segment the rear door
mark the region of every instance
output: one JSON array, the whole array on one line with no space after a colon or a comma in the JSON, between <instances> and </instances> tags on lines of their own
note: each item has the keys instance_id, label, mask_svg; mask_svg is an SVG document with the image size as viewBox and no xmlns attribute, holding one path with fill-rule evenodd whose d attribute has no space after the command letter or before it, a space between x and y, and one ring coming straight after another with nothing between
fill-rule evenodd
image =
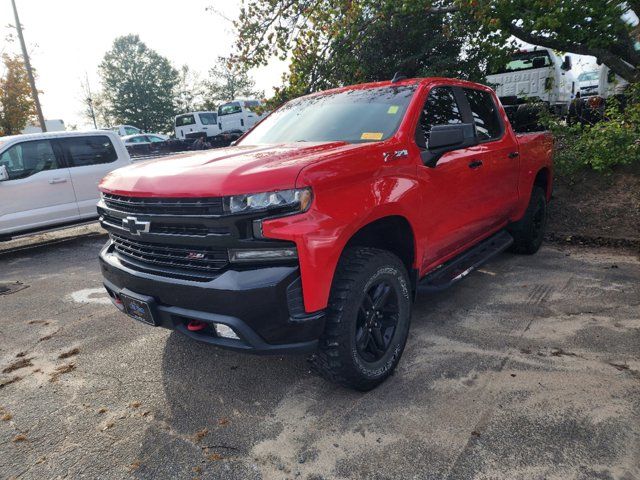
<instances>
[{"instance_id":1,"label":"rear door","mask_svg":"<svg viewBox=\"0 0 640 480\"><path fill-rule=\"evenodd\" d=\"M424 267L458 250L475 239L480 234L483 214L481 206L485 195L485 187L481 180L482 174L479 163L482 151L476 146L463 148L443 154L435 167L419 165L418 174L423 183L423 193L422 216L427 237L427 249L423 264ZM464 98L459 90L448 86L436 86L431 89L423 108L418 126L428 141L431 128L437 125L447 125L469 123L463 110Z\"/></svg>"},{"instance_id":2,"label":"rear door","mask_svg":"<svg viewBox=\"0 0 640 480\"><path fill-rule=\"evenodd\" d=\"M482 188L482 203L475 207L483 212L480 227L484 232L499 227L509 219L510 215L518 200L519 156L517 141L511 130L507 128L504 120L501 116L496 100L490 92L483 90L466 88L463 89L474 124L479 142L477 158L483 163L478 169L477 181L481 182Z\"/></svg>"},{"instance_id":3,"label":"rear door","mask_svg":"<svg viewBox=\"0 0 640 480\"><path fill-rule=\"evenodd\" d=\"M96 207L99 197L98 184L105 175L113 170L129 163L128 158L124 159L119 157L110 137L105 135L88 135L61 139L60 143L70 170L73 186L77 199L80 217L85 218L97 216Z\"/></svg>"},{"instance_id":4,"label":"rear door","mask_svg":"<svg viewBox=\"0 0 640 480\"><path fill-rule=\"evenodd\" d=\"M79 213L69 168L65 164L60 150L54 141L47 139L23 142L13 145L0 154L0 164L7 168L10 179L0 182L0 234L40 228L73 221L79 219Z\"/></svg>"}]
</instances>

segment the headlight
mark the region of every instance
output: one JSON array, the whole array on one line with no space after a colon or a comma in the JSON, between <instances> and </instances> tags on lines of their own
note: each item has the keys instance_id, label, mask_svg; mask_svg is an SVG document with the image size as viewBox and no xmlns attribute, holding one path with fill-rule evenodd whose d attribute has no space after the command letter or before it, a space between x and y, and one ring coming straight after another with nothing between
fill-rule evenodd
<instances>
[{"instance_id":1,"label":"headlight","mask_svg":"<svg viewBox=\"0 0 640 480\"><path fill-rule=\"evenodd\" d=\"M310 188L304 188L300 189L295 189L261 193L230 196L228 206L230 213L240 213L270 209L279 209L303 212L309 208L312 198L312 192Z\"/></svg>"}]
</instances>

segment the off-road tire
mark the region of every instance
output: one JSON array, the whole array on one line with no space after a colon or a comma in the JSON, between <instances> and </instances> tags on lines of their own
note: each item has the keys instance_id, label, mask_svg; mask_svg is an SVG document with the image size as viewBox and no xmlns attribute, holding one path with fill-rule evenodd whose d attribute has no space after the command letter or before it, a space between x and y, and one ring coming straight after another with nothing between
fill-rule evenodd
<instances>
[{"instance_id":1,"label":"off-road tire","mask_svg":"<svg viewBox=\"0 0 640 480\"><path fill-rule=\"evenodd\" d=\"M316 371L328 380L356 390L367 391L382 383L392 373L399 361L405 346L409 329L411 313L411 287L406 268L398 257L387 251L373 248L356 247L347 249L343 254L337 268L331 290L324 333L320 340L318 351L311 359ZM378 360L369 362L361 355L363 335L356 344L357 333L368 334L363 329L365 302L371 299L370 289L377 289L380 284L386 293L386 298L391 311L397 308L397 313L384 313L391 318L398 318L392 334L389 330L384 330L384 341L389 343L383 355L380 348L377 353L383 356ZM378 312L382 316L382 310L389 311L381 308ZM369 332L370 341L375 341Z\"/></svg>"},{"instance_id":2,"label":"off-road tire","mask_svg":"<svg viewBox=\"0 0 640 480\"><path fill-rule=\"evenodd\" d=\"M546 227L547 219L547 203L545 191L540 187L534 186L530 199L529 204L522 219L512 224L508 230L514 238L514 242L509 250L515 253L532 255L536 253L542 244Z\"/></svg>"}]
</instances>

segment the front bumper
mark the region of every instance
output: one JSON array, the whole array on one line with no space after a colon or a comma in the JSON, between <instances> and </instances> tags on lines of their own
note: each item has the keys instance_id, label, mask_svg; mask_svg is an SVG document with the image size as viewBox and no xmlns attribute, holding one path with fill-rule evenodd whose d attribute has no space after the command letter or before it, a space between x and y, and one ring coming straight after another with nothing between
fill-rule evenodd
<instances>
[{"instance_id":1,"label":"front bumper","mask_svg":"<svg viewBox=\"0 0 640 480\"><path fill-rule=\"evenodd\" d=\"M197 281L161 276L137 270L128 265L114 253L112 243L108 242L100 253L100 262L105 286L112 297L123 294L151 301L158 326L176 330L194 339L226 348L260 354L307 353L314 352L324 328L324 311L306 314L303 307L299 268L295 266L266 266L259 268L239 270L228 269L210 281ZM216 336L213 329L197 332L188 330L187 325L192 319L209 324L218 323L231 327L241 339L230 339Z\"/></svg>"}]
</instances>

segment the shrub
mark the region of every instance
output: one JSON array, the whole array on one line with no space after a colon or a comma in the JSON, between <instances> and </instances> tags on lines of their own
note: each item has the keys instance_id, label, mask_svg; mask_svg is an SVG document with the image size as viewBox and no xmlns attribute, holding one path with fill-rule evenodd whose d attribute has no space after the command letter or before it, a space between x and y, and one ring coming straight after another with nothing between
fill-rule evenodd
<instances>
[{"instance_id":1,"label":"shrub","mask_svg":"<svg viewBox=\"0 0 640 480\"><path fill-rule=\"evenodd\" d=\"M579 124L569 125L565 122L544 112L541 119L541 123L551 130L555 139L555 164L557 172L561 175L569 177L574 173L585 167L602 172L610 171L615 166L632 164L640 161L640 85L636 84L628 88L623 101L615 99L608 101L601 120L593 124L583 125Z\"/></svg>"}]
</instances>

